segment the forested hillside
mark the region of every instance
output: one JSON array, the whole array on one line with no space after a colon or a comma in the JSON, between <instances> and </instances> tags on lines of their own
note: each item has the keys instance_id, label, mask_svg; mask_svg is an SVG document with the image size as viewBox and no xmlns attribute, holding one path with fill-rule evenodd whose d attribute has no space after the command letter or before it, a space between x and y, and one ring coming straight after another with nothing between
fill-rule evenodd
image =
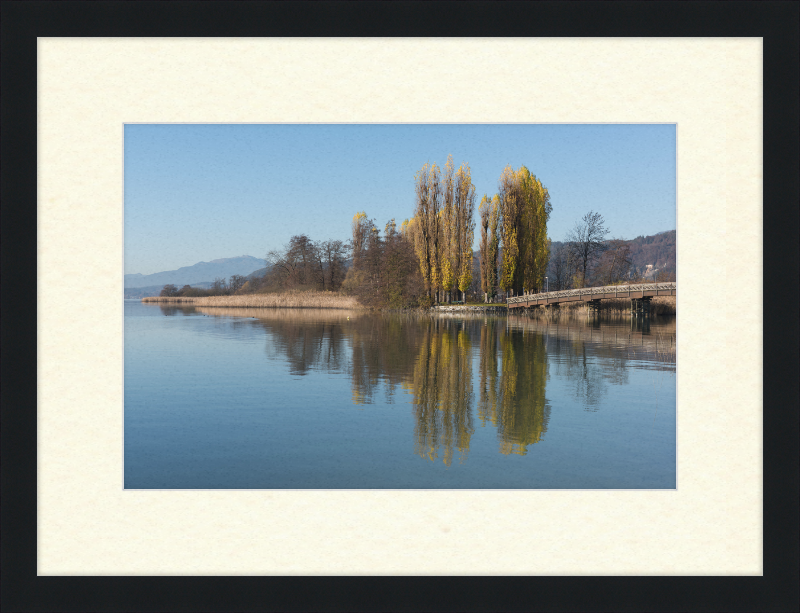
<instances>
[{"instance_id":1,"label":"forested hillside","mask_svg":"<svg viewBox=\"0 0 800 613\"><path fill-rule=\"evenodd\" d=\"M629 242L632 262L634 267L642 273L649 264L660 272L671 273L676 272L676 229L645 237L640 236Z\"/></svg>"},{"instance_id":2,"label":"forested hillside","mask_svg":"<svg viewBox=\"0 0 800 613\"><path fill-rule=\"evenodd\" d=\"M676 273L676 230L670 230L650 236L640 236L635 239L622 241L630 247L630 257L633 270L635 276L640 276L648 273L648 265L653 270L664 273ZM558 248L565 244L560 241L551 241L551 254Z\"/></svg>"}]
</instances>

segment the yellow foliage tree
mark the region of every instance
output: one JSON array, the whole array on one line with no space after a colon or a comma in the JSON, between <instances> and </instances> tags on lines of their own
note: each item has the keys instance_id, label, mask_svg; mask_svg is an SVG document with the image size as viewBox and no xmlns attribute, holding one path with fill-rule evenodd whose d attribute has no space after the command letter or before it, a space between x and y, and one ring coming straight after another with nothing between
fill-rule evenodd
<instances>
[{"instance_id":1,"label":"yellow foliage tree","mask_svg":"<svg viewBox=\"0 0 800 613\"><path fill-rule=\"evenodd\" d=\"M548 190L543 185L524 165L516 172L508 165L501 175L499 183L499 194L501 223L500 224L503 247L503 258L500 285L506 291L518 294L524 291L537 292L541 288L549 259L549 240L547 236L547 223L552 209Z\"/></svg>"},{"instance_id":2,"label":"yellow foliage tree","mask_svg":"<svg viewBox=\"0 0 800 613\"><path fill-rule=\"evenodd\" d=\"M471 180L471 170L468 164L462 164L456 174L456 193L454 206L456 213L456 226L455 230L456 242L455 248L457 260L458 288L462 293L462 300L466 299L465 293L472 281L472 265L473 261L472 250L474 239L475 222L474 218L475 206L475 188Z\"/></svg>"},{"instance_id":3,"label":"yellow foliage tree","mask_svg":"<svg viewBox=\"0 0 800 613\"><path fill-rule=\"evenodd\" d=\"M462 164L456 172L451 155L442 170L435 164L425 164L415 177L416 190L415 227L413 231L415 249L420 265L420 269L429 291L434 293L436 302L446 298L444 294L459 289L463 292L470 286L472 275L472 243L474 239L474 223L475 190L471 180L471 170L467 164Z\"/></svg>"}]
</instances>

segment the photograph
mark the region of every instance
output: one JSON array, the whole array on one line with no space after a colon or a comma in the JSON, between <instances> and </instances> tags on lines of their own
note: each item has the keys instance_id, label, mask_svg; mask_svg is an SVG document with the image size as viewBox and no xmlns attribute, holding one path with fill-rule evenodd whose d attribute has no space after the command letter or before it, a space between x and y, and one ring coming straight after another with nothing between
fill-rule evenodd
<instances>
[{"instance_id":1,"label":"photograph","mask_svg":"<svg viewBox=\"0 0 800 613\"><path fill-rule=\"evenodd\" d=\"M540 489L676 490L677 486L676 355L677 351L676 188L677 124L128 124L123 125L124 171L124 486L125 490Z\"/></svg>"}]
</instances>

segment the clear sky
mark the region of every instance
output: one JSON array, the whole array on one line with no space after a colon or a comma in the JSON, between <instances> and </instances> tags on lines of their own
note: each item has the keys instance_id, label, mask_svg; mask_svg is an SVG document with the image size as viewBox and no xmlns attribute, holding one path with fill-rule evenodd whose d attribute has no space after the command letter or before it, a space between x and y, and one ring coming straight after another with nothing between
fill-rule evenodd
<instances>
[{"instance_id":1,"label":"clear sky","mask_svg":"<svg viewBox=\"0 0 800 613\"><path fill-rule=\"evenodd\" d=\"M630 239L676 228L676 126L672 124L542 124L332 124L243 124L221 125L175 124L128 124L124 133L125 273L151 274L214 259L244 255L262 257L271 249L283 246L292 235L304 233L315 240L349 238L352 216L362 209L381 229L391 217L400 223L414 213L414 174L428 161L443 166L451 153L456 164L469 163L476 192L476 213L482 194L493 195L504 166L526 166L548 188L553 209L547 232L552 240L562 240L578 219L591 209L604 215L611 237Z\"/></svg>"}]
</instances>

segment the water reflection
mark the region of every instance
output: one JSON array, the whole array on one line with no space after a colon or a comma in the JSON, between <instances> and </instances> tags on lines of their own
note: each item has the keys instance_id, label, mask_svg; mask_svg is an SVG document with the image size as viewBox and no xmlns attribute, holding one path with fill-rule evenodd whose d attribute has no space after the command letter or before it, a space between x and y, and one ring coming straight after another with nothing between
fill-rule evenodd
<instances>
[{"instance_id":1,"label":"water reflection","mask_svg":"<svg viewBox=\"0 0 800 613\"><path fill-rule=\"evenodd\" d=\"M160 304L159 306L162 314L166 316L175 316L179 314L184 316L191 315L196 313L196 307L179 306L166 304Z\"/></svg>"},{"instance_id":2,"label":"water reflection","mask_svg":"<svg viewBox=\"0 0 800 613\"><path fill-rule=\"evenodd\" d=\"M626 385L632 368L674 370L675 342L674 319L651 330L650 322L636 319L609 322L595 316L583 321L543 321L522 317L449 317L418 315L377 315L358 312L304 309L241 309L197 307L198 312L227 323L226 334L264 333L267 356L285 363L293 376L303 377L314 371L342 374L349 378L353 404L363 408L375 404L382 390L384 403L395 404L398 392L407 394L414 420L414 454L450 466L455 458L464 463L477 428L495 428L499 453L525 455L532 445L544 442L553 409L546 393L550 377L556 377L570 385L574 402L588 412L599 411L612 387ZM172 315L182 307L161 307L165 315Z\"/></svg>"},{"instance_id":3,"label":"water reflection","mask_svg":"<svg viewBox=\"0 0 800 613\"><path fill-rule=\"evenodd\" d=\"M631 317L630 322L631 330L637 332L644 334L650 334L650 325L651 321L649 317L640 317Z\"/></svg>"},{"instance_id":4,"label":"water reflection","mask_svg":"<svg viewBox=\"0 0 800 613\"><path fill-rule=\"evenodd\" d=\"M545 400L545 389L548 376L548 362L544 339L541 334L526 331L522 334L506 332L500 335L501 361L501 371L499 384L500 410L500 418L498 426L498 437L501 442L501 452L505 454L513 453L522 455L526 453L528 445L538 443L546 430L549 419L550 409Z\"/></svg>"},{"instance_id":5,"label":"water reflection","mask_svg":"<svg viewBox=\"0 0 800 613\"><path fill-rule=\"evenodd\" d=\"M428 320L423 327L424 331L419 348L410 388L413 398L413 412L415 419L415 453L430 460L436 459L440 453L444 463L449 466L457 449L460 461L464 461L468 455L470 439L474 431L473 414L474 395L472 381L472 349L471 336L464 326L450 321Z\"/></svg>"}]
</instances>

